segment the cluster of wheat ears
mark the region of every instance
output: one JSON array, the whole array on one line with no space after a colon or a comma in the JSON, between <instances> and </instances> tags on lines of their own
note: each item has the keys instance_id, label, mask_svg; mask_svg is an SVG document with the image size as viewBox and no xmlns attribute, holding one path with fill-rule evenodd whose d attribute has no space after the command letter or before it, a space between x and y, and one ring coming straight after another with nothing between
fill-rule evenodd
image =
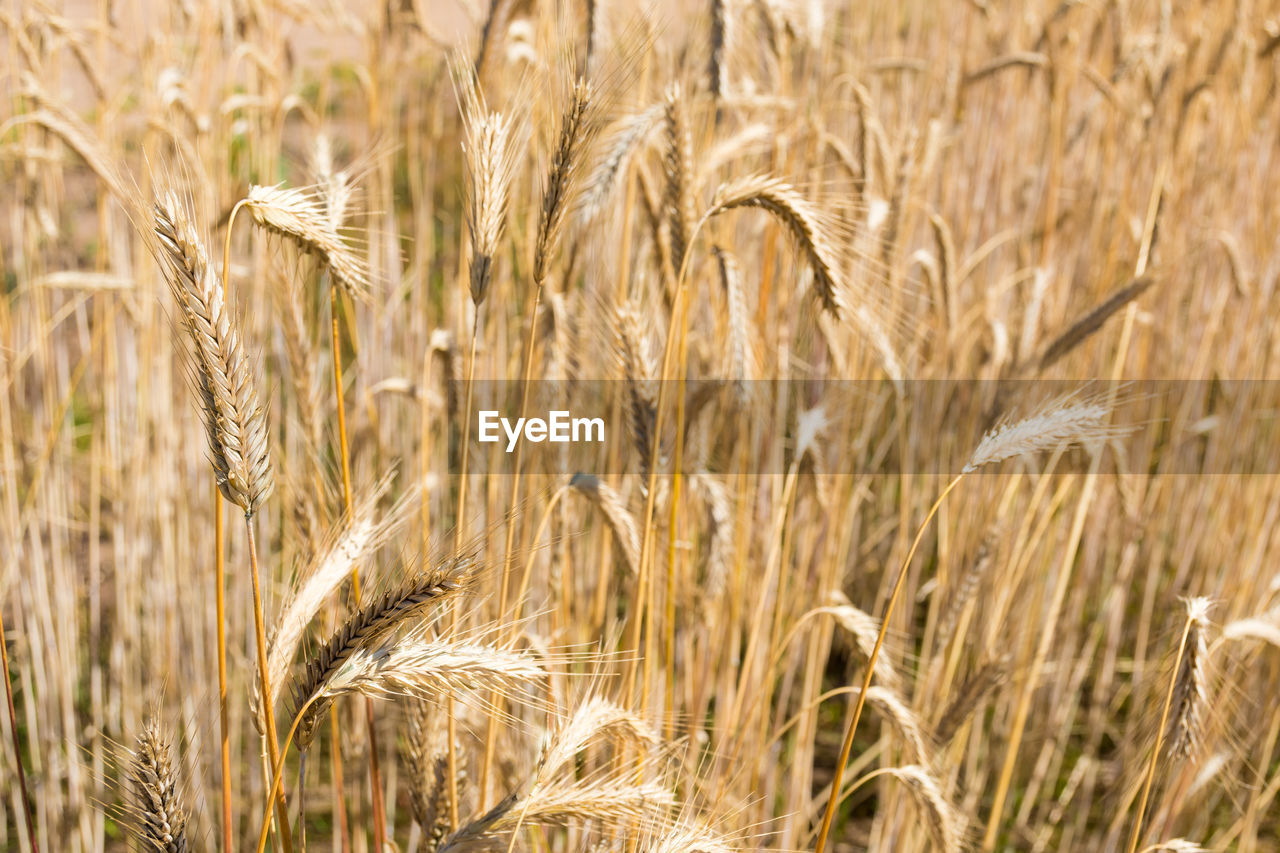
<instances>
[{"instance_id":1,"label":"cluster of wheat ears","mask_svg":"<svg viewBox=\"0 0 1280 853\"><path fill-rule=\"evenodd\" d=\"M285 0L85 5L26 0L0 12L11 96L0 119L0 235L0 647L7 704L0 712L0 848L17 851L254 850L726 853L742 850L1280 851L1280 541L1280 458L1270 371L1279 356L1280 6L1273 0L1039 2L712 0L695 8L545 0L355 4ZM604 442L559 454L475 442L476 412L492 380L513 382L512 417L533 413L533 383L608 406Z\"/></svg>"}]
</instances>

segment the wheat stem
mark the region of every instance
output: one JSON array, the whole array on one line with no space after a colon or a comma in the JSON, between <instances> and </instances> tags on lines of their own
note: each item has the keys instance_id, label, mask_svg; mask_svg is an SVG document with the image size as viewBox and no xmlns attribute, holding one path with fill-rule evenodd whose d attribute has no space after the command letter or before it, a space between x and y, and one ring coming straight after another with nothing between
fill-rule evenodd
<instances>
[{"instance_id":1,"label":"wheat stem","mask_svg":"<svg viewBox=\"0 0 1280 853\"><path fill-rule=\"evenodd\" d=\"M220 491L215 483L213 493L215 512L215 597L216 645L219 699L221 782L222 799L221 806L222 851L231 853L233 842L233 823L231 789L231 767L227 705L226 623L225 608L225 508Z\"/></svg>"},{"instance_id":2,"label":"wheat stem","mask_svg":"<svg viewBox=\"0 0 1280 853\"><path fill-rule=\"evenodd\" d=\"M225 507L219 487L215 481L214 496L215 553L215 592L216 646L219 686L219 703L222 801L221 812L224 853L231 853L233 846L233 828L229 726L227 706L226 624L225 617ZM223 251L222 281L225 300L229 284L231 239L236 215L244 204L243 199L233 207L228 219Z\"/></svg>"},{"instance_id":3,"label":"wheat stem","mask_svg":"<svg viewBox=\"0 0 1280 853\"><path fill-rule=\"evenodd\" d=\"M266 644L257 552L252 514L246 513L245 520L251 571L256 642L261 685L263 696L271 696L267 663ZM270 760L274 767L280 756L272 704L268 701L263 704L266 743ZM280 837L286 853L292 853L292 839L285 800L282 791L275 803L280 829ZM274 793L266 802L266 811L270 815L272 800L276 797Z\"/></svg>"},{"instance_id":4,"label":"wheat stem","mask_svg":"<svg viewBox=\"0 0 1280 853\"><path fill-rule=\"evenodd\" d=\"M455 548L461 550L465 527L470 435L470 426L477 339L479 327L479 303L473 307L473 321L466 381L466 399L463 414L464 430L460 471L455 532ZM447 760L448 774L447 796L450 830L456 830L459 824L458 811L456 725L454 713L454 701L451 696L447 702ZM482 803L484 798L489 764L491 738L486 738L486 760L483 765L480 778L479 793ZM459 616L455 609L451 614L451 631L457 631ZM505 572L502 579L505 584Z\"/></svg>"}]
</instances>

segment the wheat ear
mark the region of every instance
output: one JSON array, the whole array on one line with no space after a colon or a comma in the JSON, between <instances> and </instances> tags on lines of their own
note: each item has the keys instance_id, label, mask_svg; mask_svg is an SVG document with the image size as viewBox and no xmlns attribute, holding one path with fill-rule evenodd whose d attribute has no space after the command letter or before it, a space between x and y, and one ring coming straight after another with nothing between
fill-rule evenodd
<instances>
[{"instance_id":1,"label":"wheat ear","mask_svg":"<svg viewBox=\"0 0 1280 853\"><path fill-rule=\"evenodd\" d=\"M913 765L892 769L891 773L906 785L916 803L925 815L927 828L934 846L943 853L957 853L961 850L964 828L962 818L944 796L938 783L931 773L922 766Z\"/></svg>"},{"instance_id":2,"label":"wheat ear","mask_svg":"<svg viewBox=\"0 0 1280 853\"><path fill-rule=\"evenodd\" d=\"M171 761L170 746L155 719L148 719L131 758L127 773L133 792L132 816L138 823L133 829L139 842L148 849L168 853L185 853L188 849L186 829L188 818L182 799L181 787Z\"/></svg>"},{"instance_id":3,"label":"wheat ear","mask_svg":"<svg viewBox=\"0 0 1280 853\"><path fill-rule=\"evenodd\" d=\"M667 90L664 100L665 151L663 160L664 180L664 204L670 236L673 268L678 271L682 268L692 235L694 215L692 198L693 170L692 138L687 120L685 100L680 86L677 82Z\"/></svg>"},{"instance_id":4,"label":"wheat ear","mask_svg":"<svg viewBox=\"0 0 1280 853\"><path fill-rule=\"evenodd\" d=\"M353 299L365 299L371 290L368 267L345 243L332 223L330 211L317 198L297 188L252 185L245 200L254 222L263 229L292 241L305 253L314 255Z\"/></svg>"},{"instance_id":5,"label":"wheat ear","mask_svg":"<svg viewBox=\"0 0 1280 853\"><path fill-rule=\"evenodd\" d=\"M585 80L578 80L572 89L569 105L562 118L557 142L543 193L534 253L533 278L536 287L540 290L545 280L561 236L567 211L572 204L578 189L578 177L582 167L583 150L596 129L591 113L592 95L590 85Z\"/></svg>"},{"instance_id":6,"label":"wheat ear","mask_svg":"<svg viewBox=\"0 0 1280 853\"><path fill-rule=\"evenodd\" d=\"M251 516L274 489L265 414L259 404L250 363L223 300L222 289L209 264L208 253L175 195L155 205L154 233L158 243L158 256L193 343L192 380L199 399L219 489L224 496Z\"/></svg>"},{"instance_id":7,"label":"wheat ear","mask_svg":"<svg viewBox=\"0 0 1280 853\"><path fill-rule=\"evenodd\" d=\"M786 182L768 176L753 176L720 185L710 209L704 216L704 220L736 208L753 207L767 211L784 226L813 269L815 289L824 310L838 317L844 308L839 281L837 257L821 212Z\"/></svg>"},{"instance_id":8,"label":"wheat ear","mask_svg":"<svg viewBox=\"0 0 1280 853\"><path fill-rule=\"evenodd\" d=\"M438 707L431 702L419 700L412 704L409 716L407 737L401 753L408 778L409 798L411 813L425 835L428 850L435 850L449 830L446 779L448 768L448 752L444 745L445 729Z\"/></svg>"},{"instance_id":9,"label":"wheat ear","mask_svg":"<svg viewBox=\"0 0 1280 853\"><path fill-rule=\"evenodd\" d=\"M460 97L463 114L463 148L466 161L466 220L470 236L472 256L469 267L469 283L472 300L478 307L484 300L493 277L493 268L505 227L511 184L515 170L516 147L513 143L514 115L487 111L474 79L467 75L460 85Z\"/></svg>"},{"instance_id":10,"label":"wheat ear","mask_svg":"<svg viewBox=\"0 0 1280 853\"><path fill-rule=\"evenodd\" d=\"M633 574L639 574L640 534L634 517L627 509L625 503L617 491L607 483L592 475L578 473L571 478L570 485L588 498L599 508L622 551L628 567Z\"/></svg>"},{"instance_id":11,"label":"wheat ear","mask_svg":"<svg viewBox=\"0 0 1280 853\"><path fill-rule=\"evenodd\" d=\"M1128 849L1129 853L1136 851L1140 840L1148 801L1156 770L1166 743L1169 758L1186 758L1199 743L1201 719L1207 702L1206 675L1208 613L1213 603L1206 597L1185 598L1186 615L1173 666L1173 676L1170 681L1142 789Z\"/></svg>"},{"instance_id":12,"label":"wheat ear","mask_svg":"<svg viewBox=\"0 0 1280 853\"><path fill-rule=\"evenodd\" d=\"M296 679L294 688L295 706L294 716L304 715L297 736L299 747L305 750L310 744L323 707L317 708L311 703L348 660L361 649L368 649L426 608L464 590L475 565L471 554L462 554L433 569L420 573L383 594L372 599L344 622L309 660L302 675Z\"/></svg>"}]
</instances>

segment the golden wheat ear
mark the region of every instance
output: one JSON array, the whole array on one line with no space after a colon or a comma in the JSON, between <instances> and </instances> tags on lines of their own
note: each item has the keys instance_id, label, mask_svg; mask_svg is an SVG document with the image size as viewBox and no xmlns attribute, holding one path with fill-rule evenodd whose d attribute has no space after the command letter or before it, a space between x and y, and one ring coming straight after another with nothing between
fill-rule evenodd
<instances>
[{"instance_id":1,"label":"golden wheat ear","mask_svg":"<svg viewBox=\"0 0 1280 853\"><path fill-rule=\"evenodd\" d=\"M152 248L162 267L192 344L190 367L191 380L199 402L219 491L248 515L253 515L274 489L265 411L260 405L252 366L222 294L224 289L210 265L208 253L184 203L172 192L155 203Z\"/></svg>"},{"instance_id":2,"label":"golden wheat ear","mask_svg":"<svg viewBox=\"0 0 1280 853\"><path fill-rule=\"evenodd\" d=\"M924 767L917 765L893 768L891 774L903 782L924 815L926 826L935 849L944 853L959 853L963 848L964 820L943 794L940 786L935 777Z\"/></svg>"},{"instance_id":3,"label":"golden wheat ear","mask_svg":"<svg viewBox=\"0 0 1280 853\"><path fill-rule=\"evenodd\" d=\"M135 824L130 829L143 848L164 853L185 853L188 849L187 833L188 813L183 803L182 787L174 769L170 745L155 719L151 718L147 722L134 750L127 771L127 777L132 790L132 802L128 809Z\"/></svg>"},{"instance_id":4,"label":"golden wheat ear","mask_svg":"<svg viewBox=\"0 0 1280 853\"><path fill-rule=\"evenodd\" d=\"M381 595L371 598L365 606L351 615L308 661L303 672L294 682L294 715L303 714L297 737L299 747L305 749L311 742L316 725L329 703L324 694L334 679L357 653L371 649L380 641L431 606L463 592L473 577L475 563L473 555L465 552L431 569L417 573Z\"/></svg>"},{"instance_id":5,"label":"golden wheat ear","mask_svg":"<svg viewBox=\"0 0 1280 853\"><path fill-rule=\"evenodd\" d=\"M407 735L399 752L408 781L410 810L413 819L423 831L427 843L426 850L435 850L449 830L446 776L448 769L447 729L443 712L433 701L417 700L411 703L407 723Z\"/></svg>"},{"instance_id":6,"label":"golden wheat ear","mask_svg":"<svg viewBox=\"0 0 1280 853\"><path fill-rule=\"evenodd\" d=\"M252 185L245 200L255 224L267 231L291 241L303 252L314 256L353 299L366 299L372 289L368 267L345 243L331 220L331 213L317 198L301 189L271 186Z\"/></svg>"},{"instance_id":7,"label":"golden wheat ear","mask_svg":"<svg viewBox=\"0 0 1280 853\"><path fill-rule=\"evenodd\" d=\"M484 302L493 277L493 271L505 227L519 146L516 141L517 116L512 112L488 111L475 79L469 71L455 66L454 74L463 121L463 149L466 165L466 219L470 238L472 255L469 264L469 283L472 300L477 306Z\"/></svg>"},{"instance_id":8,"label":"golden wheat ear","mask_svg":"<svg viewBox=\"0 0 1280 853\"><path fill-rule=\"evenodd\" d=\"M1210 624L1208 617L1213 602L1203 596L1186 599L1186 634L1185 647L1174 678L1171 712L1165 736L1167 757L1171 759L1185 759L1191 757L1201 746L1208 703L1208 656L1207 631Z\"/></svg>"}]
</instances>

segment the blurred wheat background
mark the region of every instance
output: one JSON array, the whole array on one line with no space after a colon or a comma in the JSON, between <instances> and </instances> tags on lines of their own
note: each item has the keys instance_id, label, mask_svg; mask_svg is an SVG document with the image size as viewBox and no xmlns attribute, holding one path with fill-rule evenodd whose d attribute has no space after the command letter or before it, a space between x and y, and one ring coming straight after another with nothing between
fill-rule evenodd
<instances>
[{"instance_id":1,"label":"blurred wheat background","mask_svg":"<svg viewBox=\"0 0 1280 853\"><path fill-rule=\"evenodd\" d=\"M202 850L368 850L704 851L757 850L1280 851L1280 560L1278 476L1226 465L1242 445L1280 465L1277 432L1229 430L1224 414L1262 405L1218 380L1280 378L1280 4L1270 0L1036 2L723 0L643 9L604 0L404 0L383 4L262 0L64 4L17 0L1 9L6 97L0 109L0 599L13 715L0 712L0 849L19 851ZM911 421L904 384L1006 379L1207 380L1152 412L1122 450L1091 439L1113 437L1106 406L1082 414L1068 401L978 445L989 420ZM475 380L614 381L620 392L595 471L561 470L472 442ZM729 379L738 409L685 409L676 379ZM218 528L225 541L226 716L219 705ZM830 379L860 380L857 399L824 399ZM269 794L275 752L283 753L280 795ZM1041 399L991 401L1026 415ZM801 400L752 398L784 387ZM985 473L950 481L970 461Z\"/></svg>"}]
</instances>

